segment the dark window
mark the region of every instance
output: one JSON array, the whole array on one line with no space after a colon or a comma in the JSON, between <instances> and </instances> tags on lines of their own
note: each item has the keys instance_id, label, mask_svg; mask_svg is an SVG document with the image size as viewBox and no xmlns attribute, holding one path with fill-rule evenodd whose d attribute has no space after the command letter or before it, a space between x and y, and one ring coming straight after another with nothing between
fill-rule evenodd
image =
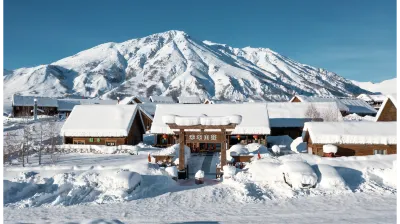
<instances>
[{"instance_id":1,"label":"dark window","mask_svg":"<svg viewBox=\"0 0 400 224\"><path fill-rule=\"evenodd\" d=\"M374 155L378 154L383 155L387 154L386 153L386 150L380 149L374 149Z\"/></svg>"},{"instance_id":2,"label":"dark window","mask_svg":"<svg viewBox=\"0 0 400 224\"><path fill-rule=\"evenodd\" d=\"M115 146L116 144L116 142L114 141L106 141L106 146Z\"/></svg>"}]
</instances>

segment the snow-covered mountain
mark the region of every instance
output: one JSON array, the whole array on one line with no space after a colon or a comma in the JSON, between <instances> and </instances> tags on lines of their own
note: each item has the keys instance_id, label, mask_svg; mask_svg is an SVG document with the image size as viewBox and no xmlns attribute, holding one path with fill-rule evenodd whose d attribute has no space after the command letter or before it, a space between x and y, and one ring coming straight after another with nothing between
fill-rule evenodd
<instances>
[{"instance_id":1,"label":"snow-covered mountain","mask_svg":"<svg viewBox=\"0 0 400 224\"><path fill-rule=\"evenodd\" d=\"M386 95L389 94L397 93L397 78L392 78L394 79L385 80L379 83L365 82L360 82L352 80L353 83L361 88L369 91L375 93L381 93Z\"/></svg>"},{"instance_id":2,"label":"snow-covered mountain","mask_svg":"<svg viewBox=\"0 0 400 224\"><path fill-rule=\"evenodd\" d=\"M144 96L155 95L170 95L174 97L194 94L204 98L239 100L249 99L274 100L288 100L292 94L348 96L366 92L348 80L332 72L300 63L279 54L267 48L234 48L223 44L219 44L208 41L200 41L181 31L174 30L120 43L106 43L78 53L50 64L4 72L4 98L7 102L13 93L48 96L82 95L88 97L116 98L117 96L138 95Z\"/></svg>"}]
</instances>

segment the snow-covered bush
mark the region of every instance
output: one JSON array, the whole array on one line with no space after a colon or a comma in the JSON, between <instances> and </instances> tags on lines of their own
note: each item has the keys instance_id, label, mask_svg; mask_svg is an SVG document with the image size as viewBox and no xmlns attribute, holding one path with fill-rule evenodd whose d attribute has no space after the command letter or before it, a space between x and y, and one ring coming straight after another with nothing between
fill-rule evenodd
<instances>
[{"instance_id":1,"label":"snow-covered bush","mask_svg":"<svg viewBox=\"0 0 400 224\"><path fill-rule=\"evenodd\" d=\"M336 154L338 149L337 146L329 144L327 145L323 145L323 152L326 153L331 153Z\"/></svg>"},{"instance_id":2,"label":"snow-covered bush","mask_svg":"<svg viewBox=\"0 0 400 224\"><path fill-rule=\"evenodd\" d=\"M229 178L235 176L236 172L236 167L234 166L226 165L224 166L223 167L223 177L225 178Z\"/></svg>"},{"instance_id":3,"label":"snow-covered bush","mask_svg":"<svg viewBox=\"0 0 400 224\"><path fill-rule=\"evenodd\" d=\"M300 153L306 153L307 151L307 143L302 141L304 140L301 138L303 137L299 137L294 140L293 141L290 146L290 147L293 152Z\"/></svg>"},{"instance_id":4,"label":"snow-covered bush","mask_svg":"<svg viewBox=\"0 0 400 224\"><path fill-rule=\"evenodd\" d=\"M271 149L274 154L280 154L280 147L276 145L273 145Z\"/></svg>"}]
</instances>

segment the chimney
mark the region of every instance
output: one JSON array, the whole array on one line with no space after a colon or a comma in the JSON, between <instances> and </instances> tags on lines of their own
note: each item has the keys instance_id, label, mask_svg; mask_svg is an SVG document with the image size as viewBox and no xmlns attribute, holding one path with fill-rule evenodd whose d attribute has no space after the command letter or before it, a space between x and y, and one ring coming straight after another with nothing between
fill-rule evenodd
<instances>
[{"instance_id":1,"label":"chimney","mask_svg":"<svg viewBox=\"0 0 400 224\"><path fill-rule=\"evenodd\" d=\"M117 97L118 104L117 102L118 105L120 102L120 97Z\"/></svg>"}]
</instances>

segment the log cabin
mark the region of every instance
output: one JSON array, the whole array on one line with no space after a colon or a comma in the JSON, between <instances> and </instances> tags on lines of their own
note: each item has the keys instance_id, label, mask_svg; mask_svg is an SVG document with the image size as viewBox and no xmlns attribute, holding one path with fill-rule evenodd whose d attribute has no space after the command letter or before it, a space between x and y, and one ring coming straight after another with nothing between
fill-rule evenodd
<instances>
[{"instance_id":1,"label":"log cabin","mask_svg":"<svg viewBox=\"0 0 400 224\"><path fill-rule=\"evenodd\" d=\"M381 107L378 112L376 116L376 121L380 122L385 121L397 121L397 97L394 95L388 95L384 102L383 102Z\"/></svg>"},{"instance_id":2,"label":"log cabin","mask_svg":"<svg viewBox=\"0 0 400 224\"><path fill-rule=\"evenodd\" d=\"M304 128L303 137L303 141L307 143L308 149L308 153L316 155L323 156L323 146L328 144L337 146L338 150L337 151L336 156L359 156L381 154L396 154L397 152L396 148L397 144L396 127L397 122L306 122Z\"/></svg>"},{"instance_id":3,"label":"log cabin","mask_svg":"<svg viewBox=\"0 0 400 224\"><path fill-rule=\"evenodd\" d=\"M142 141L145 128L140 113L140 108L135 105L76 105L73 109L70 115L62 127L61 132L64 144L78 144L101 145L111 146L126 145L135 145Z\"/></svg>"},{"instance_id":4,"label":"log cabin","mask_svg":"<svg viewBox=\"0 0 400 224\"><path fill-rule=\"evenodd\" d=\"M35 98L37 101L38 115L47 115L52 116L57 114L57 110L58 104L57 99L48 97L28 96L23 96L14 94L12 97L12 115L15 117L20 117L33 116L34 102Z\"/></svg>"}]
</instances>

